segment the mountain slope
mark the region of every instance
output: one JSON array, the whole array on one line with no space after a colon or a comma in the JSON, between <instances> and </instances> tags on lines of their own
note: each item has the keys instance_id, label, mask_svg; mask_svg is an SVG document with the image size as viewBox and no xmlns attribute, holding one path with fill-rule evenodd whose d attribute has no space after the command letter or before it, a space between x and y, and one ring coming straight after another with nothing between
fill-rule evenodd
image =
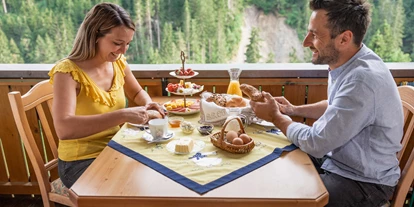
<instances>
[{"instance_id":1,"label":"mountain slope","mask_svg":"<svg viewBox=\"0 0 414 207\"><path fill-rule=\"evenodd\" d=\"M259 35L262 40L260 46L261 62L263 63L267 61L270 52L274 53L274 62L279 63L285 63L290 62L289 53L293 53L293 47L296 51L296 56L299 61L303 61L304 57L304 49L302 46L302 40L299 40L296 31L285 24L285 17L278 17L272 14L266 15L255 7L253 6L245 9L244 14L244 22L242 30L242 35L237 54L231 62L234 63L244 63L246 58L244 54L246 51L250 36L251 30L255 27L259 29Z\"/></svg>"}]
</instances>

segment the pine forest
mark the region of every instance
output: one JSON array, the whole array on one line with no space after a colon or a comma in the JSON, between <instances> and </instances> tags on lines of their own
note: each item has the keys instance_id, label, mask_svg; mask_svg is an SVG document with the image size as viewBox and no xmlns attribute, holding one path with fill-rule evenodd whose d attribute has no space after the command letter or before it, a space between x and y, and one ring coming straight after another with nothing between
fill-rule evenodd
<instances>
[{"instance_id":1,"label":"pine forest","mask_svg":"<svg viewBox=\"0 0 414 207\"><path fill-rule=\"evenodd\" d=\"M136 25L135 35L126 54L128 62L134 64L161 64L180 63L179 55L180 51L184 51L188 57L188 63L233 63L242 41L243 26L245 21L247 9L253 7L264 15L283 19L288 28L295 32L297 41L301 42L306 34L310 11L308 7L308 0L106 0L121 6L127 10ZM2 0L2 8L0 12L0 63L53 63L67 56L71 49L77 30L88 10L103 0ZM414 60L414 0L370 0L372 13L372 23L363 42L387 62L410 62ZM269 52L263 58L263 45L267 45L261 35L264 29L272 26L267 24L267 27L249 29L248 39L243 52L243 63L310 62L310 49L292 49L288 54L288 61L277 61L277 57L281 55L279 50Z\"/></svg>"}]
</instances>

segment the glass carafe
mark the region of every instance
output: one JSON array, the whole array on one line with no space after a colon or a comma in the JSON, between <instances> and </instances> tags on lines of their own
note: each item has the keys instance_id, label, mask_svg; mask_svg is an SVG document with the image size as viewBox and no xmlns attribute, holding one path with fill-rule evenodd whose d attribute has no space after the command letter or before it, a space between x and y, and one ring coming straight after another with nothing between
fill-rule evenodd
<instances>
[{"instance_id":1,"label":"glass carafe","mask_svg":"<svg viewBox=\"0 0 414 207\"><path fill-rule=\"evenodd\" d=\"M236 118L239 119L242 123L244 128L246 128L247 124L247 118L245 115L241 114L241 109L239 108L229 108L228 111L229 114L226 120L226 122L229 122L226 127L225 130L228 131L232 130L233 131L238 131L241 129L240 126L239 122L235 119L232 118Z\"/></svg>"},{"instance_id":2,"label":"glass carafe","mask_svg":"<svg viewBox=\"0 0 414 207\"><path fill-rule=\"evenodd\" d=\"M242 96L242 93L240 88L239 77L242 71L240 68L232 68L228 70L228 71L230 78L230 82L227 90L227 94L231 94L235 95Z\"/></svg>"}]
</instances>

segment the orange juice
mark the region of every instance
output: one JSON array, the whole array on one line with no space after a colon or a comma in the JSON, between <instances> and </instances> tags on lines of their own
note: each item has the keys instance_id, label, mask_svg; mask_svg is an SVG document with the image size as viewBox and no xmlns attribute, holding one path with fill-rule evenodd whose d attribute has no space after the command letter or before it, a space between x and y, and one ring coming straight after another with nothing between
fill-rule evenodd
<instances>
[{"instance_id":1,"label":"orange juice","mask_svg":"<svg viewBox=\"0 0 414 207\"><path fill-rule=\"evenodd\" d=\"M227 94L232 94L240 96L242 96L242 93L240 88L240 84L238 80L231 80L228 87Z\"/></svg>"}]
</instances>

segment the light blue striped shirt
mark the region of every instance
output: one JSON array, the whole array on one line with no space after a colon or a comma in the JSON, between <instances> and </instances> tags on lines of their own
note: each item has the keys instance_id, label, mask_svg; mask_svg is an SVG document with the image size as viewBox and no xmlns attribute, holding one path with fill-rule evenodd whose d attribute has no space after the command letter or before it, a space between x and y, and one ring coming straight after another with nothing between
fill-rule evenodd
<instances>
[{"instance_id":1,"label":"light blue striped shirt","mask_svg":"<svg viewBox=\"0 0 414 207\"><path fill-rule=\"evenodd\" d=\"M328 106L326 111L311 127L300 123L292 123L287 130L287 138L305 152L315 157L322 157L327 154L330 158L323 163L322 168L328 171L354 180L391 186L395 186L400 176L400 171L396 154L401 148L400 142L403 134L403 114L401 100L394 80L389 70L378 56L370 49L363 45L359 52L353 56L350 60L338 68L329 72L328 85Z\"/></svg>"}]
</instances>

